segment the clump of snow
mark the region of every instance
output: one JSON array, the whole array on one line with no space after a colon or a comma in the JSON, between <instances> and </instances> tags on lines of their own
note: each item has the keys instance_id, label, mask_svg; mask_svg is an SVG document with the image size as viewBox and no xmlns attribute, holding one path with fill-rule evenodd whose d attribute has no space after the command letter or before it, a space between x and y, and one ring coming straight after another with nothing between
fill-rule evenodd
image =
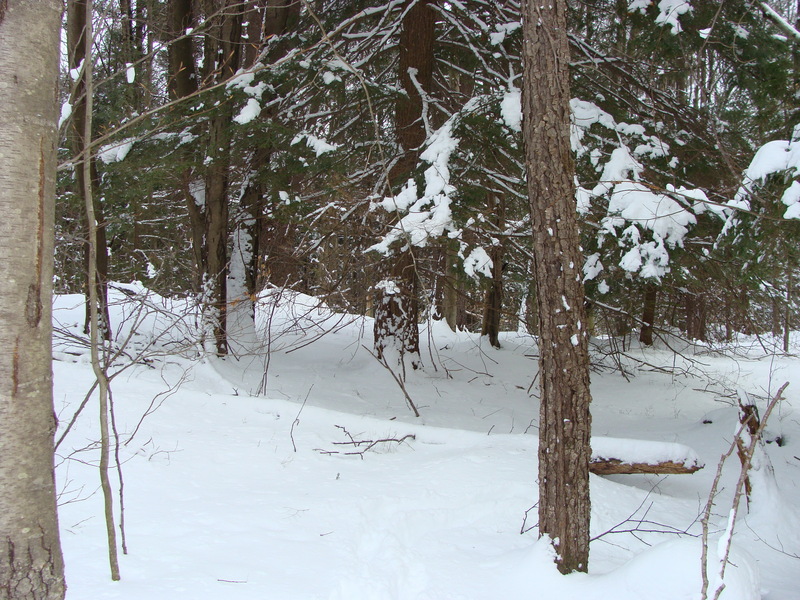
<instances>
[{"instance_id":1,"label":"clump of snow","mask_svg":"<svg viewBox=\"0 0 800 600\"><path fill-rule=\"evenodd\" d=\"M644 13L648 6L652 5L652 0L629 0L628 11L632 13L638 10L639 12Z\"/></svg>"},{"instance_id":2,"label":"clump of snow","mask_svg":"<svg viewBox=\"0 0 800 600\"><path fill-rule=\"evenodd\" d=\"M595 279L603 270L605 268L600 260L601 256L600 253L594 253L586 258L583 268L584 277L583 282Z\"/></svg>"},{"instance_id":3,"label":"clump of snow","mask_svg":"<svg viewBox=\"0 0 800 600\"><path fill-rule=\"evenodd\" d=\"M754 186L764 182L771 175L785 172L792 178L800 178L800 140L793 140L776 140L768 142L759 148L745 171L742 184L733 199L727 203L725 230L735 225L738 221L736 214L736 209L750 210L749 197ZM783 218L800 218L800 184L795 179L783 193L781 200L787 207Z\"/></svg>"},{"instance_id":4,"label":"clump of snow","mask_svg":"<svg viewBox=\"0 0 800 600\"><path fill-rule=\"evenodd\" d=\"M419 157L432 165L424 171L425 189L421 197L417 197L417 187L413 180L409 180L398 195L373 204L374 207L381 207L388 211L406 213L379 242L366 250L388 255L392 245L399 240L405 240L413 246L424 247L430 239L440 237L445 231L452 230L451 196L456 190L450 183L449 159L452 153L458 146L459 140L453 134L454 119L452 118L430 136L427 146Z\"/></svg>"},{"instance_id":5,"label":"clump of snow","mask_svg":"<svg viewBox=\"0 0 800 600\"><path fill-rule=\"evenodd\" d=\"M510 89L505 93L501 102L501 114L503 121L507 127L513 131L520 132L522 123L521 90L510 85Z\"/></svg>"},{"instance_id":6,"label":"clump of snow","mask_svg":"<svg viewBox=\"0 0 800 600\"><path fill-rule=\"evenodd\" d=\"M483 247L474 247L464 260L463 270L469 277L476 278L480 275L491 278L492 274L493 261Z\"/></svg>"},{"instance_id":7,"label":"clump of snow","mask_svg":"<svg viewBox=\"0 0 800 600\"><path fill-rule=\"evenodd\" d=\"M72 114L72 110L73 108L69 101L65 101L61 106L60 115L58 123L59 128L69 119Z\"/></svg>"},{"instance_id":8,"label":"clump of snow","mask_svg":"<svg viewBox=\"0 0 800 600\"><path fill-rule=\"evenodd\" d=\"M656 18L656 23L662 25L671 27L671 33L676 34L681 33L682 29L679 20L680 16L688 12L693 10L690 2L683 0L661 0L658 6L659 10L659 14Z\"/></svg>"},{"instance_id":9,"label":"clump of snow","mask_svg":"<svg viewBox=\"0 0 800 600\"><path fill-rule=\"evenodd\" d=\"M613 187L608 208L609 216L604 219L602 224L603 228L614 228L628 222L650 230L671 247L681 246L691 226L697 223L696 217L673 199L663 193L656 193L644 185L636 182L623 181Z\"/></svg>"},{"instance_id":10,"label":"clump of snow","mask_svg":"<svg viewBox=\"0 0 800 600\"><path fill-rule=\"evenodd\" d=\"M241 110L233 119L237 123L244 125L249 123L259 116L262 109L260 103L254 98L249 98L245 106Z\"/></svg>"},{"instance_id":11,"label":"clump of snow","mask_svg":"<svg viewBox=\"0 0 800 600\"><path fill-rule=\"evenodd\" d=\"M502 43L507 36L521 27L521 22L515 21L517 22L511 22L495 25L495 31L489 34L490 44L493 45L498 45Z\"/></svg>"},{"instance_id":12,"label":"clump of snow","mask_svg":"<svg viewBox=\"0 0 800 600\"><path fill-rule=\"evenodd\" d=\"M394 280L384 279L375 284L374 288L381 291L387 295L395 295L400 294L401 291L398 285Z\"/></svg>"},{"instance_id":13,"label":"clump of snow","mask_svg":"<svg viewBox=\"0 0 800 600\"><path fill-rule=\"evenodd\" d=\"M98 153L98 158L105 164L109 164L121 161L125 159L135 143L135 138L128 138L119 142L115 142L101 147Z\"/></svg>"},{"instance_id":14,"label":"clump of snow","mask_svg":"<svg viewBox=\"0 0 800 600\"><path fill-rule=\"evenodd\" d=\"M133 84L135 80L135 66L131 63L126 63L126 78L128 84Z\"/></svg>"},{"instance_id":15,"label":"clump of snow","mask_svg":"<svg viewBox=\"0 0 800 600\"><path fill-rule=\"evenodd\" d=\"M291 141L290 145L294 145L305 140L306 145L314 151L317 157L318 157L326 153L335 151L339 146L336 144L329 143L323 139L316 136L310 133L304 132L296 135Z\"/></svg>"},{"instance_id":16,"label":"clump of snow","mask_svg":"<svg viewBox=\"0 0 800 600\"><path fill-rule=\"evenodd\" d=\"M653 465L670 461L690 467L702 467L703 463L693 449L683 444L668 442L656 442L645 440L593 436L591 439L592 459L616 459L625 464L641 463Z\"/></svg>"}]
</instances>

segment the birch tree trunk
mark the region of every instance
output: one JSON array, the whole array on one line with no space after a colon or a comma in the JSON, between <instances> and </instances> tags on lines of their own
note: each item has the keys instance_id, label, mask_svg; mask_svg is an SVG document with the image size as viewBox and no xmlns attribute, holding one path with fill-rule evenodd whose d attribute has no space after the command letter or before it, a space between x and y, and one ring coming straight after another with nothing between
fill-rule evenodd
<instances>
[{"instance_id":1,"label":"birch tree trunk","mask_svg":"<svg viewBox=\"0 0 800 600\"><path fill-rule=\"evenodd\" d=\"M527 177L533 227L534 269L539 317L539 362L541 395L539 445L539 532L551 538L558 553L558 567L561 572L586 571L588 563L590 502L589 498L590 416L589 364L583 289L581 279L582 258L580 253L575 201L574 170L569 134L569 50L566 27L566 1L556 0L543 4L528 0L523 5L524 64L523 123Z\"/></svg>"},{"instance_id":2,"label":"birch tree trunk","mask_svg":"<svg viewBox=\"0 0 800 600\"><path fill-rule=\"evenodd\" d=\"M1 0L0 5L0 215L0 314L0 343L5 351L0 354L0 600L62 600L66 594L56 512L53 454L54 417L52 395L51 352L51 303L53 266L53 220L55 185L56 109L61 2L51 0Z\"/></svg>"}]
</instances>

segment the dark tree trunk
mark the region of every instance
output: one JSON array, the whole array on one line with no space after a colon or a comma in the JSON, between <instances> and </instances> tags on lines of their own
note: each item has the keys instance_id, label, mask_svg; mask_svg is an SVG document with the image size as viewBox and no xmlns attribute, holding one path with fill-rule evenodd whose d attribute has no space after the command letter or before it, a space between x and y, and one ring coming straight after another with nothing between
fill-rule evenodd
<instances>
[{"instance_id":1,"label":"dark tree trunk","mask_svg":"<svg viewBox=\"0 0 800 600\"><path fill-rule=\"evenodd\" d=\"M488 336L490 344L496 348L500 348L499 335L501 324L503 293L503 265L505 258L505 251L502 240L490 248L489 255L492 261L492 276L485 294L481 336ZM499 232L504 226L504 204L501 200L492 197L489 204L489 212L493 219L495 227Z\"/></svg>"},{"instance_id":2,"label":"dark tree trunk","mask_svg":"<svg viewBox=\"0 0 800 600\"><path fill-rule=\"evenodd\" d=\"M686 328L686 335L691 340L706 341L706 299L701 293L687 292L685 296Z\"/></svg>"},{"instance_id":3,"label":"dark tree trunk","mask_svg":"<svg viewBox=\"0 0 800 600\"><path fill-rule=\"evenodd\" d=\"M167 31L172 41L168 48L169 72L168 87L170 98L174 99L185 98L197 91L198 85L192 37L185 35L185 31L194 26L193 0L170 0L167 9L168 16Z\"/></svg>"},{"instance_id":4,"label":"dark tree trunk","mask_svg":"<svg viewBox=\"0 0 800 600\"><path fill-rule=\"evenodd\" d=\"M436 18L428 0L408 0L403 7L408 9L403 19L399 43L399 81L406 94L398 97L395 116L395 125L400 154L389 175L391 186L402 186L415 167L426 136L424 120L424 102L419 87L427 95L432 88L433 58ZM417 319L419 311L417 294L418 280L412 248L408 244L389 259L395 261L389 270L389 286L376 291L374 338L374 348L378 357L385 357L387 348L394 347L399 353L402 362L404 354L410 355L412 367L420 367L419 350L419 336Z\"/></svg>"},{"instance_id":5,"label":"dark tree trunk","mask_svg":"<svg viewBox=\"0 0 800 600\"><path fill-rule=\"evenodd\" d=\"M108 264L108 256L105 219L99 192L99 179L93 158L84 156L76 162L74 170L76 183L74 192L80 199L84 198L85 184L83 162L88 159L91 163L90 170L92 175L93 205L97 221L96 280L93 284L97 290L102 334L105 339L110 339L110 323L107 298ZM70 69L78 69L83 63L86 53L85 35L86 27L86 4L84 0L73 0L67 3L67 32L68 62ZM84 138L87 118L87 105L85 71L76 79L72 93L73 107L68 133L70 149L74 157L82 154L89 141ZM84 246L86 309L84 333L89 333L89 290L88 271L89 247L87 242ZM84 219L84 230L88 232L88 225Z\"/></svg>"},{"instance_id":6,"label":"dark tree trunk","mask_svg":"<svg viewBox=\"0 0 800 600\"><path fill-rule=\"evenodd\" d=\"M433 79L433 45L436 38L436 15L428 0L421 0L415 3L410 0L404 5L408 10L405 15L400 33L400 54L398 74L405 95L398 97L395 115L395 126L400 155L389 174L390 186L402 186L417 164L421 147L425 142L424 103L419 87L426 94L430 93ZM404 355L408 354L415 369L420 366L419 351L419 329L417 323L419 304L417 296L418 279L413 249L409 245L397 251L389 260L394 261L389 270L388 285L376 290L375 297L375 354L385 359L388 347L397 350L402 363Z\"/></svg>"},{"instance_id":7,"label":"dark tree trunk","mask_svg":"<svg viewBox=\"0 0 800 600\"><path fill-rule=\"evenodd\" d=\"M523 122L527 177L533 227L534 267L539 318L539 375L541 394L539 444L539 532L553 539L558 555L558 567L561 572L586 571L588 566L590 501L589 497L590 413L588 342L585 325L583 288L581 282L581 259L575 204L574 169L569 136L569 51L566 26L566 1L558 0L543 4L529 0L523 4L523 59L524 63Z\"/></svg>"},{"instance_id":8,"label":"dark tree trunk","mask_svg":"<svg viewBox=\"0 0 800 600\"><path fill-rule=\"evenodd\" d=\"M640 343L647 346L653 346L653 332L657 302L657 296L658 290L657 286L653 283L648 282L645 286L644 293L644 301L642 318L642 322L639 339Z\"/></svg>"},{"instance_id":9,"label":"dark tree trunk","mask_svg":"<svg viewBox=\"0 0 800 600\"><path fill-rule=\"evenodd\" d=\"M227 327L228 227L228 194L231 141L230 129L232 116L229 104L225 104L209 119L208 164L205 171L204 290L204 299L210 312L210 319L217 355L224 355L228 353ZM233 0L208 1L205 14L213 15L205 41L204 82L210 85L230 79L239 67L242 45L242 6Z\"/></svg>"},{"instance_id":10,"label":"dark tree trunk","mask_svg":"<svg viewBox=\"0 0 800 600\"><path fill-rule=\"evenodd\" d=\"M449 243L444 244L445 260L445 273L442 282L442 310L443 316L449 327L455 332L458 328L458 299L460 294L459 277L456 261L456 249Z\"/></svg>"},{"instance_id":11,"label":"dark tree trunk","mask_svg":"<svg viewBox=\"0 0 800 600\"><path fill-rule=\"evenodd\" d=\"M248 182L242 195L241 206L247 221L245 234L250 239L250 249L249 262L245 266L245 288L252 299L260 289L260 277L265 260L262 249L268 244L269 236L279 227L265 217L265 196L269 191L258 174L268 169L274 151L273 147L260 147L253 152L248 171L256 176ZM300 14L301 3L293 0L255 0L251 4L246 17L249 44L245 46L244 59L244 67L252 67L259 56L263 44L272 43L275 37L287 34L295 25ZM270 63L284 56L289 49L285 44L279 41L271 47L270 51L266 56L266 61ZM275 113L270 107L262 111L261 118L272 119ZM286 276L279 276L275 284L283 286L286 282Z\"/></svg>"},{"instance_id":12,"label":"dark tree trunk","mask_svg":"<svg viewBox=\"0 0 800 600\"><path fill-rule=\"evenodd\" d=\"M375 351L379 359L386 361L390 366L396 359L405 371L406 356L414 370L420 366L418 319L418 302L408 302L408 298L416 298L417 288L416 266L410 252L403 252L394 257L395 261L392 266L390 278L385 281L385 285L376 291L374 330Z\"/></svg>"},{"instance_id":13,"label":"dark tree trunk","mask_svg":"<svg viewBox=\"0 0 800 600\"><path fill-rule=\"evenodd\" d=\"M432 88L433 64L433 50L435 39L436 15L428 0L418 0L408 11L403 19L399 42L399 63L398 72L400 85L406 94L399 96L396 106L395 121L397 139L401 152L400 158L393 167L390 177L392 185L402 186L416 165L421 147L427 138L423 116L424 103L419 91L420 86L427 95ZM407 1L406 8L412 1ZM413 82L415 78L419 87Z\"/></svg>"}]
</instances>

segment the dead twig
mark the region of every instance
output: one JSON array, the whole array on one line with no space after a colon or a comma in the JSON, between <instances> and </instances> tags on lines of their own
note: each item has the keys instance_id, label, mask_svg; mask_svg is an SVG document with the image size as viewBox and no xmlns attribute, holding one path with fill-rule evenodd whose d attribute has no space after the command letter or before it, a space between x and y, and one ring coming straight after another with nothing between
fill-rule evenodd
<instances>
[{"instance_id":1,"label":"dead twig","mask_svg":"<svg viewBox=\"0 0 800 600\"><path fill-rule=\"evenodd\" d=\"M408 440L416 440L415 434L407 434L401 438L389 437L372 440L373 439L356 439L352 435L344 426L336 425L335 427L341 430L348 439L347 441L333 442L334 446L349 446L355 449L351 451L347 451L315 449L322 454L330 455L339 454L349 456L360 456L362 460L367 452L380 445L393 443L400 444L404 443Z\"/></svg>"}]
</instances>

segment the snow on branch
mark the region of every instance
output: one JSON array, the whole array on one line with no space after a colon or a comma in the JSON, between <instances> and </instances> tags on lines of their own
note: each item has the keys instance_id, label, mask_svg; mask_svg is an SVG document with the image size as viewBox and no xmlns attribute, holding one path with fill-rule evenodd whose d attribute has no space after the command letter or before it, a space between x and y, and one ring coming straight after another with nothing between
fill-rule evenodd
<instances>
[{"instance_id":1,"label":"snow on branch","mask_svg":"<svg viewBox=\"0 0 800 600\"><path fill-rule=\"evenodd\" d=\"M796 42L800 41L800 31L785 19L766 2L759 2L760 5L765 15L786 34Z\"/></svg>"},{"instance_id":2,"label":"snow on branch","mask_svg":"<svg viewBox=\"0 0 800 600\"><path fill-rule=\"evenodd\" d=\"M677 34L683 31L678 18L682 15L694 9L689 2L685 0L661 0L658 4L659 13L656 18L655 23L661 25L671 27L671 33ZM652 0L629 0L628 12L633 12L637 10L644 13L648 7L652 4Z\"/></svg>"},{"instance_id":3,"label":"snow on branch","mask_svg":"<svg viewBox=\"0 0 800 600\"><path fill-rule=\"evenodd\" d=\"M723 233L738 223L737 210L750 210L750 197L754 187L764 183L769 176L784 173L793 180L782 194L781 202L787 207L782 217L786 219L800 219L800 182L796 179L800 178L800 127L795 129L794 140L774 140L766 143L758 149L743 176L743 180L733 200L728 202L724 211L727 220L724 228Z\"/></svg>"},{"instance_id":4,"label":"snow on branch","mask_svg":"<svg viewBox=\"0 0 800 600\"><path fill-rule=\"evenodd\" d=\"M376 251L384 255L389 255L391 246L395 241L404 240L412 246L423 247L427 244L429 239L439 237L446 231L454 229L450 205L452 193L456 190L450 183L449 159L460 141L452 134L456 117L452 117L440 128L431 135L427 143L427 147L419 158L431 165L424 173L426 187L422 195L418 195L417 184L413 179L409 179L397 196L385 198L381 201L373 204L373 208L380 207L388 212L405 213L381 241L371 247L366 251Z\"/></svg>"},{"instance_id":5,"label":"snow on branch","mask_svg":"<svg viewBox=\"0 0 800 600\"><path fill-rule=\"evenodd\" d=\"M670 271L670 250L683 247L686 235L697 222L696 214L704 212L706 196L701 190L691 190L669 186L665 189L656 188L640 180L645 167L642 163L649 159L667 160L673 165L669 146L655 135L649 135L643 125L618 122L609 114L593 103L573 98L570 103L571 111L571 141L573 150L578 158L588 157L592 167L602 175L592 189L586 189L576 180L577 211L584 215L590 211L594 200L603 198L607 203L606 214L601 218L597 241L601 247L607 237L614 238L622 252L617 264L627 273L645 278L658 280ZM603 264L598 260L599 254L592 254L584 266L585 280L595 279L604 269ZM603 129L611 133L611 140L604 140L604 144L612 144L613 149L609 151L607 146L590 148L586 141L595 144L598 136L589 133L593 127Z\"/></svg>"}]
</instances>

